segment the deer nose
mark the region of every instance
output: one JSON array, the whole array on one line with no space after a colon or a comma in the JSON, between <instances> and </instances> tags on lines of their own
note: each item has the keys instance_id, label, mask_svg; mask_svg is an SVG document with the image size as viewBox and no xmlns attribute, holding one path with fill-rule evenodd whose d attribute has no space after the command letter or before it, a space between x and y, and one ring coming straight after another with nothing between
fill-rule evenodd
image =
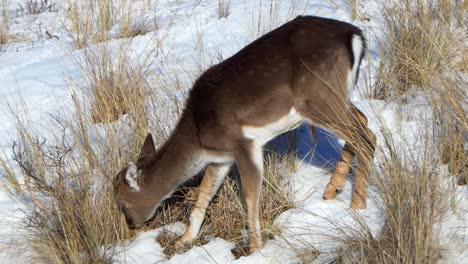
<instances>
[{"instance_id":1,"label":"deer nose","mask_svg":"<svg viewBox=\"0 0 468 264\"><path fill-rule=\"evenodd\" d=\"M142 227L144 225L142 224L132 224L134 223L128 225L130 229L138 229Z\"/></svg>"},{"instance_id":2,"label":"deer nose","mask_svg":"<svg viewBox=\"0 0 468 264\"><path fill-rule=\"evenodd\" d=\"M138 229L142 227L143 225L144 224L136 223L132 222L134 221L128 220L127 219L127 224L130 229Z\"/></svg>"}]
</instances>

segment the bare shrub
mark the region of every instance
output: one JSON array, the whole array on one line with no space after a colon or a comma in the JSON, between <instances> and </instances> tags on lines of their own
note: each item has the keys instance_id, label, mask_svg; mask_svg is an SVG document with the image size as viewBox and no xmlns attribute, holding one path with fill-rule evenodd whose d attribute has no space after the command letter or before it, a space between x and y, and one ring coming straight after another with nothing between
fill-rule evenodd
<instances>
[{"instance_id":1,"label":"bare shrub","mask_svg":"<svg viewBox=\"0 0 468 264\"><path fill-rule=\"evenodd\" d=\"M27 122L17 119L17 128L20 138L13 146L13 163L2 159L2 166L4 170L9 172L8 176L10 191L27 208L24 212L26 219L21 228L25 230L23 237L17 238L34 250L32 262L55 263L108 263L112 256L111 249L105 250L99 248L105 245L116 243L122 239L129 238L132 233L128 229L117 208L112 202L112 173L116 171L111 168L106 168L109 163L102 160L92 159L97 157L97 150L85 144L76 144L88 136L77 131L71 124L50 120L50 129L58 131L55 138L45 138L33 130ZM20 168L20 174L16 174L16 167ZM81 122L82 127L88 125Z\"/></svg>"},{"instance_id":2,"label":"bare shrub","mask_svg":"<svg viewBox=\"0 0 468 264\"><path fill-rule=\"evenodd\" d=\"M55 12L57 11L56 4L52 2L54 1L44 0L25 0L23 4L19 4L19 10L26 13L27 14L33 15L38 14L45 12Z\"/></svg>"},{"instance_id":3,"label":"bare shrub","mask_svg":"<svg viewBox=\"0 0 468 264\"><path fill-rule=\"evenodd\" d=\"M16 123L16 129L19 139L13 143L11 160L0 159L0 167L6 173L7 185L13 197L24 205L25 222L19 227L23 232L15 240L33 250L34 254L28 257L31 262L50 263L111 263L115 252L112 246L125 239L131 239L137 232L128 229L124 216L118 209L114 201L113 181L115 176L124 165L136 158L151 122L151 130L156 136L156 141L159 145L164 139L164 131L167 127L159 127L160 123L140 119L141 113L131 112L127 114L127 118L118 123L96 126L88 107L94 103L94 95L84 93L81 89L70 85L74 107L72 116L64 119L52 115L47 121L46 127L36 130L33 125L12 107L9 115ZM157 111L169 114L160 104L158 109L152 109L149 113ZM138 101L146 101L143 97Z\"/></svg>"}]
</instances>

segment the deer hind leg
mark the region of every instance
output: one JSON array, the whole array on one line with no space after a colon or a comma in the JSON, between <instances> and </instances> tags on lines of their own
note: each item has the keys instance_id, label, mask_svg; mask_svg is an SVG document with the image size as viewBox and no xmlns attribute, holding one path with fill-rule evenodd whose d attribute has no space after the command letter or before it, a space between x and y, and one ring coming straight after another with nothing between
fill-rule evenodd
<instances>
[{"instance_id":1,"label":"deer hind leg","mask_svg":"<svg viewBox=\"0 0 468 264\"><path fill-rule=\"evenodd\" d=\"M207 207L219 188L229 171L231 164L224 164L208 165L205 171L199 190L199 192L196 204L191 213L190 218L190 222L183 236L177 241L176 246L177 249L183 249L191 245L192 241L197 237L205 217Z\"/></svg>"},{"instance_id":2,"label":"deer hind leg","mask_svg":"<svg viewBox=\"0 0 468 264\"><path fill-rule=\"evenodd\" d=\"M368 121L364 114L355 107L353 106L352 110L357 126L356 139L351 139L353 143L358 162L355 179L354 188L352 195L351 208L356 209L362 209L366 208L368 185L368 177L371 172L375 150L376 140L376 136L368 127Z\"/></svg>"},{"instance_id":3,"label":"deer hind leg","mask_svg":"<svg viewBox=\"0 0 468 264\"><path fill-rule=\"evenodd\" d=\"M375 136L367 126L368 124L367 119L364 114L360 111L354 105L350 105L350 110L343 114L349 119L334 123L333 130L337 131L346 141L342 154L341 160L337 164L335 171L325 189L324 195L324 199L332 199L336 198L337 193L342 190L351 166L353 155L357 157L358 163L355 180L354 188L352 196L351 207L354 209L361 209L366 207L369 168L373 160L375 145Z\"/></svg>"},{"instance_id":4,"label":"deer hind leg","mask_svg":"<svg viewBox=\"0 0 468 264\"><path fill-rule=\"evenodd\" d=\"M247 209L249 233L249 253L253 253L262 247L262 241L260 229L259 212L259 202L262 180L263 182L263 154L261 146L252 141L240 143L236 152L235 156L240 175L242 191L242 195Z\"/></svg>"},{"instance_id":5,"label":"deer hind leg","mask_svg":"<svg viewBox=\"0 0 468 264\"><path fill-rule=\"evenodd\" d=\"M352 160L354 156L354 153L350 144L346 142L342 152L340 161L337 164L334 172L330 180L325 189L323 197L326 200L331 200L336 198L337 194L341 192L343 188L351 166Z\"/></svg>"}]
</instances>

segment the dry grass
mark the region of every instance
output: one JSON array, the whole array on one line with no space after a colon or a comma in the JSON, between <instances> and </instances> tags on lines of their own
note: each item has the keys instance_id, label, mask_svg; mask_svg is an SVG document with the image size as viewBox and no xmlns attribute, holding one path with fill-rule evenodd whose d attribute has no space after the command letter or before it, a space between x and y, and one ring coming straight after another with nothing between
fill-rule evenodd
<instances>
[{"instance_id":1,"label":"dry grass","mask_svg":"<svg viewBox=\"0 0 468 264\"><path fill-rule=\"evenodd\" d=\"M92 0L80 0L78 1L68 1L67 21L63 24L65 24L66 31L73 41L75 47L79 49L87 47L92 43L104 42L112 38L130 38L136 36L145 34L158 28L155 22L146 18L142 13L141 10L137 10L133 1L123 0L106 0L102 1ZM114 32L111 36L111 31L117 23L119 26L119 32ZM148 1L144 6L148 8L152 3Z\"/></svg>"},{"instance_id":2,"label":"dry grass","mask_svg":"<svg viewBox=\"0 0 468 264\"><path fill-rule=\"evenodd\" d=\"M10 41L9 26L9 16L8 5L7 0L2 0L0 4L1 9L0 26L0 45L4 45L8 43Z\"/></svg>"},{"instance_id":3,"label":"dry grass","mask_svg":"<svg viewBox=\"0 0 468 264\"><path fill-rule=\"evenodd\" d=\"M356 222L361 223L360 227L349 227L349 230L342 230L341 247L336 262L341 263L436 263L440 261L441 247L437 227L445 213L453 210L455 179L445 175L441 169L443 163L448 164L449 172L454 176L458 176L459 183L466 181L467 156L464 148L467 138L466 108L465 104L467 83L462 77L455 63L464 52L460 40L467 36L454 36L458 32L457 23L458 17L463 10L458 10L447 1L404 1L400 6L383 6L388 34L382 39L383 51L375 98L398 101L402 106L407 106L412 95L410 91L423 96L431 119L426 128L418 130L417 136L423 149L403 151L401 146L412 147L407 143L394 143L394 135L389 134L382 125L386 155L380 157L377 170L372 169L372 183L377 189L386 220L381 232L373 237L361 217L356 215Z\"/></svg>"},{"instance_id":4,"label":"dry grass","mask_svg":"<svg viewBox=\"0 0 468 264\"><path fill-rule=\"evenodd\" d=\"M358 0L328 0L335 8L339 9L343 8L343 7L349 11L351 15L351 19L354 21L359 19L359 15L358 13L357 6Z\"/></svg>"},{"instance_id":5,"label":"dry grass","mask_svg":"<svg viewBox=\"0 0 468 264\"><path fill-rule=\"evenodd\" d=\"M221 20L221 18L226 18L229 16L230 12L230 0L218 0L218 16Z\"/></svg>"},{"instance_id":6,"label":"dry grass","mask_svg":"<svg viewBox=\"0 0 468 264\"><path fill-rule=\"evenodd\" d=\"M447 211L451 209L454 196L454 184L440 172L441 162L435 162L432 150L430 146L434 146L433 138L427 137L420 139L426 141L423 146L429 146L421 152L417 151L404 153L396 143L392 141L392 135L385 135L385 147L388 152L386 156L380 159L378 168L373 174L372 181L379 194L379 202L385 215L385 223L380 233L374 237L360 215L354 215L355 222L359 223L359 227L351 226L340 230L341 234L339 238L341 247L336 258L337 263L437 263L440 258L440 247L438 233L436 227Z\"/></svg>"},{"instance_id":7,"label":"dry grass","mask_svg":"<svg viewBox=\"0 0 468 264\"><path fill-rule=\"evenodd\" d=\"M378 99L404 101L410 91L422 90L430 102L434 118L438 125L435 132L440 136L440 151L443 161L448 164L451 172L455 175L462 174L466 167L467 157L463 146L467 139L468 122L466 121L465 90L468 84L461 74L467 71L464 66L468 49L465 43L468 35L461 27L466 8L458 1L454 3L444 0L433 0L431 1L404 1L402 5L394 6L384 6L383 10L387 32L386 37L382 40L382 57L374 97Z\"/></svg>"},{"instance_id":8,"label":"dry grass","mask_svg":"<svg viewBox=\"0 0 468 264\"><path fill-rule=\"evenodd\" d=\"M50 131L61 131L55 135L45 138L30 128L31 124L18 118L16 125L20 138L13 146L13 162L2 160L2 167L6 171L11 193L27 208L24 212L26 220L23 224L22 228L27 231L25 237L19 239L28 244L35 254L31 261L46 263L101 263L109 261L113 253L99 248L104 245L113 243L130 237L131 233L127 228L117 208L111 202L113 197L112 190L112 179L115 169L111 169L109 165L120 160L115 158L112 162L97 159L98 153L105 150L106 146L102 144L99 149L92 147L88 144L77 144L90 139L88 134L84 133L89 127L84 123L80 123L81 127L66 123L50 120ZM83 127L83 131L76 130Z\"/></svg>"},{"instance_id":9,"label":"dry grass","mask_svg":"<svg viewBox=\"0 0 468 264\"><path fill-rule=\"evenodd\" d=\"M120 5L123 7L118 10L123 11L123 13L119 15L120 31L120 36L124 38L131 38L136 36L143 35L154 30L158 30L158 26L155 21L148 19L142 11L145 10L138 10L133 2L134 1L121 0ZM144 9L151 7L151 2L145 2Z\"/></svg>"},{"instance_id":10,"label":"dry grass","mask_svg":"<svg viewBox=\"0 0 468 264\"><path fill-rule=\"evenodd\" d=\"M386 29L385 39L381 40L382 49L381 56L381 62L374 97L378 99L386 99L393 98L403 95L414 86L423 87L431 87L432 77L441 75L443 71L455 61L466 48L463 43L466 39L466 32L459 28L458 18L463 16L465 10L457 6L451 6L447 0L415 1L406 0L397 5L388 4L382 7Z\"/></svg>"},{"instance_id":11,"label":"dry grass","mask_svg":"<svg viewBox=\"0 0 468 264\"><path fill-rule=\"evenodd\" d=\"M141 124L146 124L145 99L148 93L148 84L146 78L148 65L141 65L137 62L132 61L129 54L129 46L124 44L114 53L108 46L104 45L83 50L79 65L85 80L85 86L92 94L93 101L91 105L92 109L92 115L94 123L110 122L118 120L123 115L132 112L134 116L139 116Z\"/></svg>"},{"instance_id":12,"label":"dry grass","mask_svg":"<svg viewBox=\"0 0 468 264\"><path fill-rule=\"evenodd\" d=\"M246 8L250 8L250 10L244 10L249 17L245 20L246 26L249 30L249 34L252 41L260 37L270 31L300 15L304 15L303 13L307 8L309 4L309 0L299 0L288 3L278 0L256 0L254 1L245 1ZM287 9L287 15L285 16L280 15L280 10Z\"/></svg>"},{"instance_id":13,"label":"dry grass","mask_svg":"<svg viewBox=\"0 0 468 264\"><path fill-rule=\"evenodd\" d=\"M179 104L165 98L166 104L162 104L156 94L157 80L146 71L150 66L148 62L149 58L154 55L157 45L144 51L144 55L133 54L129 48L130 42L112 50L105 44L75 52L74 61L81 74L79 79L67 81L72 98L71 115L61 120L53 115L43 123L45 130L35 130L34 122L23 118L27 110L12 106L9 117L16 122L16 133L19 137L12 147L13 153L12 160L0 160L0 166L6 173L9 190L26 208L24 212L26 220L20 228L25 231L26 236L16 238L32 249L34 254L23 256L32 262L51 263L110 263L114 254L112 247L105 247L133 237L135 232L128 229L123 216L114 203L112 182L119 170L131 160L135 160L145 136L150 129L156 136L156 144L161 144L172 125L157 115L158 111L176 120L179 113ZM124 119L120 117L123 112L127 113ZM96 125L98 121L106 124ZM174 108L164 108L170 105Z\"/></svg>"},{"instance_id":14,"label":"dry grass","mask_svg":"<svg viewBox=\"0 0 468 264\"><path fill-rule=\"evenodd\" d=\"M236 245L233 253L237 256L246 256L248 251L247 236L247 219L243 204L240 197L240 183L236 176L230 176L225 179L224 183L207 209L206 218L200 232L199 238L194 243L194 245L201 245L207 243L212 237L219 237L232 242ZM294 207L290 195L287 190L280 182L285 180L291 174L290 165L294 158L293 156L287 156L280 158L275 154L268 155L265 161L265 166L264 181L262 187L262 193L260 201L260 221L262 229L262 234L266 240L270 239L279 231L273 226L273 222L278 215L285 211ZM174 195L173 199L166 204L158 213L155 218L151 227L160 227L178 221L187 222L189 219L191 208L195 205L198 191L196 187L186 187ZM158 240L165 249L165 253L170 257L176 253L174 246L175 240L174 235L166 232L161 235Z\"/></svg>"},{"instance_id":15,"label":"dry grass","mask_svg":"<svg viewBox=\"0 0 468 264\"><path fill-rule=\"evenodd\" d=\"M126 118L110 124L94 125L95 121L89 108L95 101L93 94L82 92L86 88L70 85L74 105L73 114L70 119L60 120L51 116L46 125L47 131L34 129L34 123L24 119L15 108L11 108L10 116L16 123L16 132L20 137L12 146L13 153L12 160L0 160L0 166L6 174L9 190L26 208L24 212L26 220L20 228L25 231L26 236L16 238L35 252L32 256L28 256L31 262L52 263L110 263L114 253L112 247L105 247L133 237L136 232L129 230L123 216L114 203L113 183L114 177L123 166L136 158L146 133L150 130L155 133L158 145L164 140L166 127L162 127L154 113L154 107L146 113L144 108L130 107ZM146 102L151 105L157 105L154 94L143 98L139 96L127 100ZM158 104L159 111L167 111L167 115L178 114L169 112L174 110L164 109ZM151 116L152 123L144 118Z\"/></svg>"},{"instance_id":16,"label":"dry grass","mask_svg":"<svg viewBox=\"0 0 468 264\"><path fill-rule=\"evenodd\" d=\"M104 39L108 32L109 28L95 29L94 13L90 6L87 6L86 2L80 1L69 1L67 11L67 20L64 24L65 29L67 33L72 40L75 48L79 49L87 47L89 44L89 39L94 35L100 33L99 39ZM99 12L100 14L104 14L106 9ZM104 1L105 4L108 1ZM103 18L103 15L99 16ZM98 24L102 26L102 23Z\"/></svg>"}]
</instances>

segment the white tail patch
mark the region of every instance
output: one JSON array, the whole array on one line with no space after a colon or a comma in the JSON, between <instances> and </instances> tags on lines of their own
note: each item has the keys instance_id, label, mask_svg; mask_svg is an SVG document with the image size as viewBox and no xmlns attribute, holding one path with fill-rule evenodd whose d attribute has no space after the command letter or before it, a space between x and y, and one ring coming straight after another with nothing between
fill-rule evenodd
<instances>
[{"instance_id":1,"label":"white tail patch","mask_svg":"<svg viewBox=\"0 0 468 264\"><path fill-rule=\"evenodd\" d=\"M352 48L354 61L352 67L351 76L347 77L351 79L351 85L349 88L353 87L356 83L358 78L360 64L362 55L363 55L364 50L364 46L363 37L360 35L353 35L352 38L351 42L351 46Z\"/></svg>"},{"instance_id":2,"label":"white tail patch","mask_svg":"<svg viewBox=\"0 0 468 264\"><path fill-rule=\"evenodd\" d=\"M138 170L137 166L131 162L130 162L126 171L125 178L126 183L129 185L133 192L136 192L140 191L139 182L141 175L141 170Z\"/></svg>"}]
</instances>

